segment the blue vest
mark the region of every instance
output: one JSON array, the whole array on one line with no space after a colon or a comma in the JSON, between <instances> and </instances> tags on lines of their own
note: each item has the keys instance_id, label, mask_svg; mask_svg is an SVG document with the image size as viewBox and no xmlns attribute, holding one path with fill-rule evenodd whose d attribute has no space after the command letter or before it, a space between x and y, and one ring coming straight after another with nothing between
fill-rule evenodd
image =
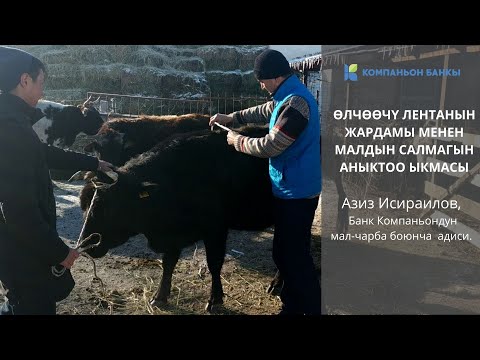
<instances>
[{"instance_id":1,"label":"blue vest","mask_svg":"<svg viewBox=\"0 0 480 360\"><path fill-rule=\"evenodd\" d=\"M317 104L313 96L294 74L283 82L273 96L274 104L274 109L270 119L270 129L274 128L281 106L291 97L295 95L301 97L308 102L310 116L307 126L302 132L300 136L286 150L276 157L270 158L269 163L269 170L274 196L284 199L299 199L311 197L320 193L321 189L321 170L320 147L320 118Z\"/></svg>"}]
</instances>

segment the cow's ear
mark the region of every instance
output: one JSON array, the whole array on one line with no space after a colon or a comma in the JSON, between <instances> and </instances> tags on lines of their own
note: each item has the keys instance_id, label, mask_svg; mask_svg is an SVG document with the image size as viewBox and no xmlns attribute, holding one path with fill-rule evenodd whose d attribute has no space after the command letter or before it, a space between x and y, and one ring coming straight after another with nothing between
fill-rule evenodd
<instances>
[{"instance_id":1,"label":"cow's ear","mask_svg":"<svg viewBox=\"0 0 480 360\"><path fill-rule=\"evenodd\" d=\"M153 183L149 182L143 182L139 185L141 185L140 190L138 195L140 199L144 199L150 197L151 194L158 188L158 184Z\"/></svg>"},{"instance_id":2,"label":"cow's ear","mask_svg":"<svg viewBox=\"0 0 480 360\"><path fill-rule=\"evenodd\" d=\"M101 171L97 171L96 174L95 178L92 179L94 182L112 185L116 183L116 180L110 176L105 173ZM117 174L117 178L118 180L118 176Z\"/></svg>"}]
</instances>

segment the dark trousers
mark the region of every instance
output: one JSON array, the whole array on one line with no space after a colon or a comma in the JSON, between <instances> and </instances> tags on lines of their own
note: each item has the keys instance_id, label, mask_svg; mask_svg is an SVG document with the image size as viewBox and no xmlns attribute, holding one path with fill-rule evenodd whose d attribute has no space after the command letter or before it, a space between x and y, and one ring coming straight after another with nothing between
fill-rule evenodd
<instances>
[{"instance_id":1,"label":"dark trousers","mask_svg":"<svg viewBox=\"0 0 480 360\"><path fill-rule=\"evenodd\" d=\"M56 315L56 303L50 300L38 299L29 299L16 303L12 303L10 300L10 305L12 305L12 315Z\"/></svg>"},{"instance_id":2,"label":"dark trousers","mask_svg":"<svg viewBox=\"0 0 480 360\"><path fill-rule=\"evenodd\" d=\"M275 198L274 212L275 220L275 228L273 244L273 259L284 281L280 297L283 303L282 314L312 314L319 315L321 311L321 293L319 280L310 251L311 243L311 229L319 197L311 199L295 199L287 200Z\"/></svg>"},{"instance_id":3,"label":"dark trousers","mask_svg":"<svg viewBox=\"0 0 480 360\"><path fill-rule=\"evenodd\" d=\"M4 315L56 315L56 302L45 294L45 289L38 289L23 287L20 289L10 288L7 296L9 300L10 311Z\"/></svg>"}]
</instances>

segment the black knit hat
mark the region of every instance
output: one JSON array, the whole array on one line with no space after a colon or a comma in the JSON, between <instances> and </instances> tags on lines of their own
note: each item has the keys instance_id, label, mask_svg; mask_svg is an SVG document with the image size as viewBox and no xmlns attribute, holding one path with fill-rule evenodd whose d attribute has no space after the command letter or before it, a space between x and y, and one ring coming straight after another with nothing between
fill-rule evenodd
<instances>
[{"instance_id":1,"label":"black knit hat","mask_svg":"<svg viewBox=\"0 0 480 360\"><path fill-rule=\"evenodd\" d=\"M281 52L271 49L267 49L259 55L257 57L255 60L254 70L254 74L257 80L270 79L276 78L281 76L288 75L292 73L289 63L285 57Z\"/></svg>"},{"instance_id":2,"label":"black knit hat","mask_svg":"<svg viewBox=\"0 0 480 360\"><path fill-rule=\"evenodd\" d=\"M0 46L0 90L3 92L8 92L16 87L20 81L21 75L30 71L34 57L30 54L22 50L16 48Z\"/></svg>"}]
</instances>

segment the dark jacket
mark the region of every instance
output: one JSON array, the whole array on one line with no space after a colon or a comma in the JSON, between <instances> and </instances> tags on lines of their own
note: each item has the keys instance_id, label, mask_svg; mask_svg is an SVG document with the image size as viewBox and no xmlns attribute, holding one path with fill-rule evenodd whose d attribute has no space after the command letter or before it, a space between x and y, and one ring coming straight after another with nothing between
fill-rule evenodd
<instances>
[{"instance_id":1,"label":"dark jacket","mask_svg":"<svg viewBox=\"0 0 480 360\"><path fill-rule=\"evenodd\" d=\"M87 155L66 151L41 143L31 126L44 115L38 110L31 107L20 98L9 94L1 94L0 99L0 279L10 288L40 287L48 275L51 265L59 264L67 257L69 249L58 235L56 228L56 207L52 184L49 173L49 168L63 169L94 170L98 168L98 160Z\"/></svg>"}]
</instances>

